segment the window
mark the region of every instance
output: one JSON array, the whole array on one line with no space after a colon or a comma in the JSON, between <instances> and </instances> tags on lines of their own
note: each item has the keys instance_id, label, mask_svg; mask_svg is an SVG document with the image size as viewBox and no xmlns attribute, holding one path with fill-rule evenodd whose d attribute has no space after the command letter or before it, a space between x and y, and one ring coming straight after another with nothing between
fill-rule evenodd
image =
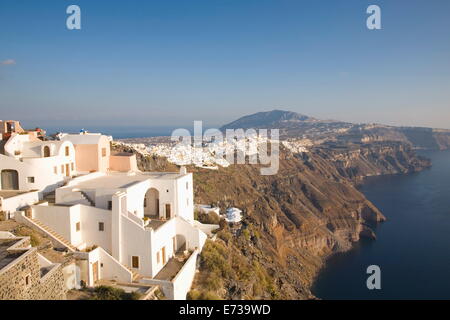
<instances>
[{"instance_id":1,"label":"window","mask_svg":"<svg viewBox=\"0 0 450 320\"><path fill-rule=\"evenodd\" d=\"M77 232L80 231L80 222L77 222L76 225L76 230Z\"/></svg>"},{"instance_id":2,"label":"window","mask_svg":"<svg viewBox=\"0 0 450 320\"><path fill-rule=\"evenodd\" d=\"M57 167L55 165L54 170L54 174L57 174Z\"/></svg>"},{"instance_id":3,"label":"window","mask_svg":"<svg viewBox=\"0 0 450 320\"><path fill-rule=\"evenodd\" d=\"M99 222L99 226L98 224L99 227L99 231L104 231L104 222Z\"/></svg>"},{"instance_id":4,"label":"window","mask_svg":"<svg viewBox=\"0 0 450 320\"><path fill-rule=\"evenodd\" d=\"M158 250L157 255L157 262L159 265L160 261L160 253Z\"/></svg>"},{"instance_id":5,"label":"window","mask_svg":"<svg viewBox=\"0 0 450 320\"><path fill-rule=\"evenodd\" d=\"M74 168L74 163L71 163L71 169L73 172Z\"/></svg>"},{"instance_id":6,"label":"window","mask_svg":"<svg viewBox=\"0 0 450 320\"><path fill-rule=\"evenodd\" d=\"M166 192L169 193L169 189L166 189Z\"/></svg>"},{"instance_id":7,"label":"window","mask_svg":"<svg viewBox=\"0 0 450 320\"><path fill-rule=\"evenodd\" d=\"M106 157L106 148L102 148L102 157Z\"/></svg>"},{"instance_id":8,"label":"window","mask_svg":"<svg viewBox=\"0 0 450 320\"><path fill-rule=\"evenodd\" d=\"M70 154L69 146L66 146L65 149L65 156L69 156Z\"/></svg>"},{"instance_id":9,"label":"window","mask_svg":"<svg viewBox=\"0 0 450 320\"><path fill-rule=\"evenodd\" d=\"M30 277L30 275L26 275L28 276L25 276L25 285L28 286L31 284Z\"/></svg>"},{"instance_id":10,"label":"window","mask_svg":"<svg viewBox=\"0 0 450 320\"><path fill-rule=\"evenodd\" d=\"M44 157L50 157L50 147L48 146L44 146L44 150L43 148L44 153Z\"/></svg>"},{"instance_id":11,"label":"window","mask_svg":"<svg viewBox=\"0 0 450 320\"><path fill-rule=\"evenodd\" d=\"M112 201L108 201L108 210L112 210Z\"/></svg>"},{"instance_id":12,"label":"window","mask_svg":"<svg viewBox=\"0 0 450 320\"><path fill-rule=\"evenodd\" d=\"M33 177L27 177L28 184L29 183L34 183L35 182L35 178Z\"/></svg>"},{"instance_id":13,"label":"window","mask_svg":"<svg viewBox=\"0 0 450 320\"><path fill-rule=\"evenodd\" d=\"M139 267L139 257L137 256L132 256L132 268L134 268L138 269Z\"/></svg>"}]
</instances>

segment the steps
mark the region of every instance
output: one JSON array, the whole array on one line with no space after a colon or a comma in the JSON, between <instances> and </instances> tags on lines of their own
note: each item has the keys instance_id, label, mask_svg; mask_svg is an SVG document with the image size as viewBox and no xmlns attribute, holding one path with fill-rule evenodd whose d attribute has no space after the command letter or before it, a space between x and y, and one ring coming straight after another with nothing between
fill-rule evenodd
<instances>
[{"instance_id":1,"label":"steps","mask_svg":"<svg viewBox=\"0 0 450 320\"><path fill-rule=\"evenodd\" d=\"M84 192L83 191L79 191L83 199L85 199L91 206L95 206L95 202Z\"/></svg>"},{"instance_id":2,"label":"steps","mask_svg":"<svg viewBox=\"0 0 450 320\"><path fill-rule=\"evenodd\" d=\"M132 282L139 282L137 281L140 277L139 273L135 270L132 270L134 269L127 267L129 266L125 266L132 274Z\"/></svg>"},{"instance_id":3,"label":"steps","mask_svg":"<svg viewBox=\"0 0 450 320\"><path fill-rule=\"evenodd\" d=\"M45 230L45 232L55 238L62 243L68 248L73 251L78 251L76 247L75 247L67 240L59 234L54 231L49 227L38 220L34 219L29 219L33 222L40 227Z\"/></svg>"}]
</instances>

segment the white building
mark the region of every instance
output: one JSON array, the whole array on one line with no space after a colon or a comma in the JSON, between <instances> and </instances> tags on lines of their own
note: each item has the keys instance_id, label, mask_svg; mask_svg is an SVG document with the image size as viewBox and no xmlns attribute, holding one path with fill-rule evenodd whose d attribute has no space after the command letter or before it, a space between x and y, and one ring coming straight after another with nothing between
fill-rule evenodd
<instances>
[{"instance_id":1,"label":"white building","mask_svg":"<svg viewBox=\"0 0 450 320\"><path fill-rule=\"evenodd\" d=\"M137 168L135 156L128 154L111 154L109 144L100 134L83 134L77 135L63 135L60 141L44 141L31 139L26 134L12 134L4 144L5 152L1 155L2 185L17 191L14 197L0 198L0 204L8 204L11 211L19 210L21 206L29 205L25 211L14 213L15 219L47 234L57 246L66 247L85 262L81 271L85 276L81 278L90 286L94 285L100 280L111 280L123 283L138 282L160 286L169 299L184 299L195 275L197 257L214 225L203 225L194 219L193 176L183 168L175 173L140 172ZM54 190L52 196L37 196L38 192L30 192L33 187L39 190ZM3 182L3 170L14 170L13 179L6 175ZM84 167L78 173L77 166ZM30 194L35 195L29 200Z\"/></svg>"},{"instance_id":2,"label":"white building","mask_svg":"<svg viewBox=\"0 0 450 320\"><path fill-rule=\"evenodd\" d=\"M225 220L230 223L237 223L241 221L242 220L242 216L241 215L242 211L240 209L233 207L227 209L226 214Z\"/></svg>"},{"instance_id":3,"label":"white building","mask_svg":"<svg viewBox=\"0 0 450 320\"><path fill-rule=\"evenodd\" d=\"M77 174L77 169L75 163L75 150L73 144L69 141L43 141L37 138L37 132L11 132L9 136L1 141L0 156L0 166L1 176L0 189L5 190L28 191L32 190L45 191L50 191L61 185L73 176Z\"/></svg>"}]
</instances>

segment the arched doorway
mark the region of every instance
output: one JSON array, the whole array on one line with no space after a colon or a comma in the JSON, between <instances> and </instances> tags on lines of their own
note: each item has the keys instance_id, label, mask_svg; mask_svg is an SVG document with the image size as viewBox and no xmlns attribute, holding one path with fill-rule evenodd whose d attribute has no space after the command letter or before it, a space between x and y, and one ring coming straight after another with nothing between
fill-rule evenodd
<instances>
[{"instance_id":1,"label":"arched doorway","mask_svg":"<svg viewBox=\"0 0 450 320\"><path fill-rule=\"evenodd\" d=\"M50 147L48 146L44 146L44 150L43 148L44 153L44 157L50 157Z\"/></svg>"},{"instance_id":2,"label":"arched doorway","mask_svg":"<svg viewBox=\"0 0 450 320\"><path fill-rule=\"evenodd\" d=\"M1 189L4 190L19 190L19 185L18 172L15 170L6 169L1 171Z\"/></svg>"},{"instance_id":3,"label":"arched doorway","mask_svg":"<svg viewBox=\"0 0 450 320\"><path fill-rule=\"evenodd\" d=\"M154 188L150 188L146 193L144 199L144 216L146 216L154 218L159 218L159 192L158 190Z\"/></svg>"}]
</instances>

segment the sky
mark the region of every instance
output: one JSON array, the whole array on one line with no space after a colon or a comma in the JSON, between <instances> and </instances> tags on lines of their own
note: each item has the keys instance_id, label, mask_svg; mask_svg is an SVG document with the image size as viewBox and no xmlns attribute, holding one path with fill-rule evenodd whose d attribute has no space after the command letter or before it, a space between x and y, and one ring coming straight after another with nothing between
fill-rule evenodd
<instances>
[{"instance_id":1,"label":"sky","mask_svg":"<svg viewBox=\"0 0 450 320\"><path fill-rule=\"evenodd\" d=\"M193 120L202 120L209 126L219 126L248 114L275 109L294 111L322 119L418 126L450 128L450 0L370 0L275 0L167 0L149 1L135 0L119 1L85 0L0 0L0 119L18 119L28 127L57 125L88 126L192 126ZM81 9L81 30L68 30L66 26L66 7L76 3ZM366 27L367 7L372 4L380 5L382 30L370 30Z\"/></svg>"}]
</instances>

